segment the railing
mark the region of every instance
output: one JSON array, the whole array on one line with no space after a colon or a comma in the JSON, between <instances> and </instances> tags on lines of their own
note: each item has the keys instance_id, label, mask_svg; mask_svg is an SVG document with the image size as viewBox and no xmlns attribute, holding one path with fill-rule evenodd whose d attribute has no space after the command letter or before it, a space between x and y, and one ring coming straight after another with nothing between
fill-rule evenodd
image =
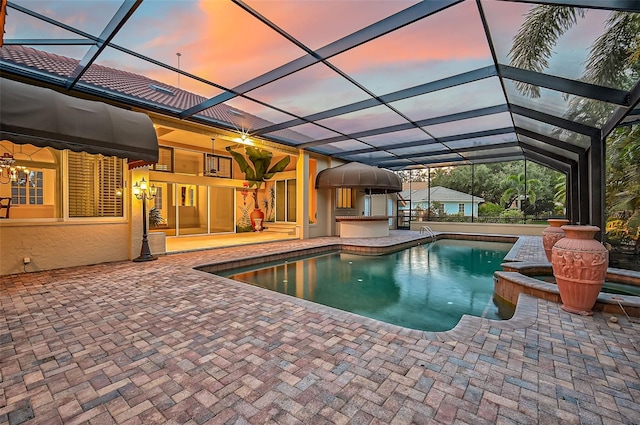
<instances>
[{"instance_id":1,"label":"railing","mask_svg":"<svg viewBox=\"0 0 640 425\"><path fill-rule=\"evenodd\" d=\"M427 235L428 236L432 238L432 241L435 241L436 237L435 238L435 234L429 226L421 226L420 231L420 233L421 235L426 233Z\"/></svg>"},{"instance_id":2,"label":"railing","mask_svg":"<svg viewBox=\"0 0 640 425\"><path fill-rule=\"evenodd\" d=\"M427 214L422 210L402 210L398 212L398 227L409 227L409 223L417 221L446 222L490 223L519 224L547 224L547 220L551 218L565 218L565 217L549 215L526 215L513 217L495 216L465 216L454 214L442 216L438 216L434 214Z\"/></svg>"}]
</instances>

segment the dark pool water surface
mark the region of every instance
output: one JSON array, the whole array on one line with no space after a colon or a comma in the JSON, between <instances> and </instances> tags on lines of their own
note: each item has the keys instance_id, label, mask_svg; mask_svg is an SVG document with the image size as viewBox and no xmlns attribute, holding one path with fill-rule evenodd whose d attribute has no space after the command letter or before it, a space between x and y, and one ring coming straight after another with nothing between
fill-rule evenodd
<instances>
[{"instance_id":1,"label":"dark pool water surface","mask_svg":"<svg viewBox=\"0 0 640 425\"><path fill-rule=\"evenodd\" d=\"M513 312L498 311L498 307L493 301L494 286L493 275L512 246L506 243L448 240L441 240L434 243L412 247L395 253L379 256L366 256L337 252L299 259L293 259L280 264L271 263L225 272L224 276L282 293L409 328L432 331L442 331L452 329L464 314L496 319L508 319Z\"/></svg>"}]
</instances>

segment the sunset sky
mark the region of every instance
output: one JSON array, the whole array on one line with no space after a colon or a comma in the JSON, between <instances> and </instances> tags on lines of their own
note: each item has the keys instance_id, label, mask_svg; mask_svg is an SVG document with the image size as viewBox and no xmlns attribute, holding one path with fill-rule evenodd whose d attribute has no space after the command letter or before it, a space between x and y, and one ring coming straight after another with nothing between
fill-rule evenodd
<instances>
[{"instance_id":1,"label":"sunset sky","mask_svg":"<svg viewBox=\"0 0 640 425\"><path fill-rule=\"evenodd\" d=\"M113 43L176 67L180 53L180 69L230 89L304 55L304 51L269 28L235 4L226 0L145 0L116 36ZM487 66L493 62L475 0L465 2L331 58L329 62L376 95L382 95ZM374 1L354 0L346 1L248 0L247 4L292 36L312 49L317 49L413 5L415 1L394 0ZM317 64L248 93L251 97L302 116L367 99L367 93L348 82L323 64ZM394 106L414 121L467 109L470 104L481 107L505 103L497 79L489 79L397 102ZM30 0L16 3L94 35L98 36L120 5L120 1L68 0L58 1ZM580 77L589 47L601 32L608 12L590 10L584 20L560 39L548 73L575 79ZM111 49L106 49L95 63L144 75L162 82L208 97L220 94L221 90ZM483 0L483 4L498 58L503 63L508 64L508 54L513 38L531 4ZM20 38L76 38L80 37L10 9L7 19L5 39ZM353 114L348 131L357 131L359 121L378 120L381 125L393 125L401 119L386 108L373 108ZM239 97L226 103L274 122L286 121L290 117ZM39 49L79 59L88 51L88 46L32 46ZM327 124L342 132L346 116L327 120ZM446 129L435 129L446 136ZM499 121L505 117L492 118Z\"/></svg>"}]
</instances>

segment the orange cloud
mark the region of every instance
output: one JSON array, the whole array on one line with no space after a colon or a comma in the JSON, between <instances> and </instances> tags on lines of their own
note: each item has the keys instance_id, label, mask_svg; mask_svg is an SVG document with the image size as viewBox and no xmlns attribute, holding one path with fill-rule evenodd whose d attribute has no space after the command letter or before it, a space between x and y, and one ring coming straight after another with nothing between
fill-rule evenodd
<instances>
[{"instance_id":1,"label":"orange cloud","mask_svg":"<svg viewBox=\"0 0 640 425\"><path fill-rule=\"evenodd\" d=\"M172 16L172 30L147 43L147 47L165 46L172 40L185 40L185 33L198 34L177 48L181 53L182 69L231 88L301 56L304 52L231 2L201 0L197 6L197 12L193 9L181 16ZM440 13L356 48L352 51L334 58L339 67L349 72L388 65L400 68L404 62L414 65L418 62L488 58L490 54L475 2L465 2ZM290 2L264 1L251 4L257 11L299 40L316 49L412 5L413 1L386 1L364 2Z\"/></svg>"}]
</instances>

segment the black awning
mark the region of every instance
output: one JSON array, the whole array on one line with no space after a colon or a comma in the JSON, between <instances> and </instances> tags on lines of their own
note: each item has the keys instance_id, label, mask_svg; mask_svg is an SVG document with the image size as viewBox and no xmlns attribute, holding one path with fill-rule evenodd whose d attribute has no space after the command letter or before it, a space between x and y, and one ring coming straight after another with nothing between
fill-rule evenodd
<instances>
[{"instance_id":1,"label":"black awning","mask_svg":"<svg viewBox=\"0 0 640 425\"><path fill-rule=\"evenodd\" d=\"M158 141L152 122L147 115L122 109L104 103L76 98L48 89L18 82L0 77L0 138L18 144L29 144L40 147L49 147L72 150L149 162L158 162Z\"/></svg>"},{"instance_id":2,"label":"black awning","mask_svg":"<svg viewBox=\"0 0 640 425\"><path fill-rule=\"evenodd\" d=\"M402 191L402 183L399 177L391 171L355 162L354 162L323 170L316 176L316 188L358 188L367 190L371 193L392 193Z\"/></svg>"}]
</instances>

